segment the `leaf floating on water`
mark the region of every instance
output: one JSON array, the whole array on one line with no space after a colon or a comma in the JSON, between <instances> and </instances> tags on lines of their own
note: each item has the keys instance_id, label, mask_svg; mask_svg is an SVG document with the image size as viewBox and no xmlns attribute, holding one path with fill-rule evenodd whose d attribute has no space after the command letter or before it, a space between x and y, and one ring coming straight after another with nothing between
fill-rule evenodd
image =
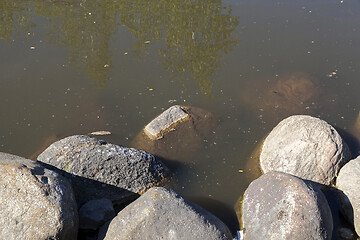
<instances>
[{"instance_id":1,"label":"leaf floating on water","mask_svg":"<svg viewBox=\"0 0 360 240\"><path fill-rule=\"evenodd\" d=\"M143 43L148 44L150 43L150 41L146 41Z\"/></svg>"},{"instance_id":2,"label":"leaf floating on water","mask_svg":"<svg viewBox=\"0 0 360 240\"><path fill-rule=\"evenodd\" d=\"M109 131L98 131L94 132L91 132L90 135L101 136L105 135L109 135L113 134Z\"/></svg>"}]
</instances>

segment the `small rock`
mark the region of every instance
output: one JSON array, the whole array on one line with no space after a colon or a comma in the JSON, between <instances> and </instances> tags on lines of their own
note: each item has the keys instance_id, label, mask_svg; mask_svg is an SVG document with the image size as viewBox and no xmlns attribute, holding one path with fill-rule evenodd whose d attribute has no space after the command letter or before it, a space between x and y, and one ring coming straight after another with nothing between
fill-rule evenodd
<instances>
[{"instance_id":1,"label":"small rock","mask_svg":"<svg viewBox=\"0 0 360 240\"><path fill-rule=\"evenodd\" d=\"M134 139L132 146L138 149L141 149L168 160L172 160L184 162L189 160L199 149L203 149L205 145L205 139L211 140L214 137L212 135L217 125L215 116L211 113L205 110L199 108L187 106L180 106L176 105L171 107L161 114L147 125Z\"/></svg>"},{"instance_id":2,"label":"small rock","mask_svg":"<svg viewBox=\"0 0 360 240\"><path fill-rule=\"evenodd\" d=\"M115 216L115 212L113 206L112 201L108 199L104 198L100 199L92 200L86 203L80 208L79 213L79 227L82 229L91 229L95 230L99 228L107 221L111 219Z\"/></svg>"},{"instance_id":3,"label":"small rock","mask_svg":"<svg viewBox=\"0 0 360 240\"><path fill-rule=\"evenodd\" d=\"M147 125L145 126L144 131L149 137L149 138L154 139L162 138L163 134L169 131L182 121L184 121L189 118L189 116L184 109L177 105L174 105L162 113L154 119Z\"/></svg>"},{"instance_id":4,"label":"small rock","mask_svg":"<svg viewBox=\"0 0 360 240\"><path fill-rule=\"evenodd\" d=\"M45 168L39 163L20 157L4 153L0 153L0 222L0 239L14 240L23 239L39 240L48 239L76 239L78 228L78 216L76 203L72 188L70 184L65 178L50 170Z\"/></svg>"},{"instance_id":5,"label":"small rock","mask_svg":"<svg viewBox=\"0 0 360 240\"><path fill-rule=\"evenodd\" d=\"M350 161L342 167L336 180L336 184L337 188L343 192L343 195L341 195L341 209L345 217L350 223L354 224L355 229L358 235L360 235L360 194L359 190L360 180L360 156Z\"/></svg>"},{"instance_id":6,"label":"small rock","mask_svg":"<svg viewBox=\"0 0 360 240\"><path fill-rule=\"evenodd\" d=\"M139 198L125 208L111 221L106 233L105 240L152 239L228 239L232 239L231 233L224 223L223 223L213 215L200 207L186 200L173 191L163 188L156 187L149 190ZM104 228L99 231L104 233Z\"/></svg>"},{"instance_id":7,"label":"small rock","mask_svg":"<svg viewBox=\"0 0 360 240\"><path fill-rule=\"evenodd\" d=\"M333 225L331 211L324 195L321 191L297 177L281 172L268 172L252 182L245 192L243 201L242 214L244 233L244 239L249 240L269 239L286 240L290 239L295 240L326 239L330 239L332 235Z\"/></svg>"},{"instance_id":8,"label":"small rock","mask_svg":"<svg viewBox=\"0 0 360 240\"><path fill-rule=\"evenodd\" d=\"M96 132L91 132L90 135L99 136L109 135L113 134L109 131L94 131Z\"/></svg>"},{"instance_id":9,"label":"small rock","mask_svg":"<svg viewBox=\"0 0 360 240\"><path fill-rule=\"evenodd\" d=\"M139 150L116 145L91 137L83 135L76 135L65 138L54 143L38 156L38 161L54 166L68 173L67 176L73 185L80 206L90 200L104 197L119 203L126 200L133 195L137 193L141 193L164 180L168 173L167 167L152 155L146 152Z\"/></svg>"},{"instance_id":10,"label":"small rock","mask_svg":"<svg viewBox=\"0 0 360 240\"><path fill-rule=\"evenodd\" d=\"M260 164L263 172L276 171L282 171L299 177L305 179L321 183L321 184L330 185L336 176L339 170L350 158L350 154L346 144L334 128L323 120L314 117L303 115L294 115L283 120L275 127L265 139L260 156Z\"/></svg>"}]
</instances>

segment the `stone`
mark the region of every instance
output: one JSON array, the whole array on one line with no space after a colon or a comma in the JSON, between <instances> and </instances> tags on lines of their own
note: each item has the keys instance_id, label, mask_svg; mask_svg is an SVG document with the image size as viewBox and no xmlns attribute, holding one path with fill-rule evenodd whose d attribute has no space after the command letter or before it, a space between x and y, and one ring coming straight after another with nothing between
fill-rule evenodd
<instances>
[{"instance_id":1,"label":"stone","mask_svg":"<svg viewBox=\"0 0 360 240\"><path fill-rule=\"evenodd\" d=\"M126 240L135 239L218 239L232 239L232 235L226 225L213 215L200 207L186 200L172 190L165 189L165 188L156 187L149 190L139 198L119 212L117 216L110 222L104 240L118 240L122 239ZM104 233L104 228L99 231Z\"/></svg>"},{"instance_id":2,"label":"stone","mask_svg":"<svg viewBox=\"0 0 360 240\"><path fill-rule=\"evenodd\" d=\"M311 184L299 178L286 173L273 171L265 174L252 182L246 190L244 195L242 211L242 221L244 232L244 239L249 240L267 239L288 240L331 239L333 227L331 211L323 193Z\"/></svg>"},{"instance_id":3,"label":"stone","mask_svg":"<svg viewBox=\"0 0 360 240\"><path fill-rule=\"evenodd\" d=\"M154 119L147 125L145 126L144 131L149 138L154 139L162 138L164 133L168 132L172 128L173 128L182 121L188 120L189 116L189 115L184 109L177 105L174 105L166 110Z\"/></svg>"},{"instance_id":4,"label":"stone","mask_svg":"<svg viewBox=\"0 0 360 240\"><path fill-rule=\"evenodd\" d=\"M267 76L262 79L253 81L250 86L243 88L243 92L239 92L239 101L243 103L244 107L252 111L261 116L261 119L268 123L277 122L284 118L294 114L312 114L316 109L321 107L321 105L324 101L322 98L322 92L317 80L312 76L304 72L294 72L290 73L284 73L271 77Z\"/></svg>"},{"instance_id":5,"label":"stone","mask_svg":"<svg viewBox=\"0 0 360 240\"><path fill-rule=\"evenodd\" d=\"M60 175L50 170L45 168L40 164L31 160L5 153L0 153L0 239L14 240L23 239L39 240L48 239L77 239L78 223L78 216L76 203L72 188L69 182Z\"/></svg>"},{"instance_id":6,"label":"stone","mask_svg":"<svg viewBox=\"0 0 360 240\"><path fill-rule=\"evenodd\" d=\"M111 219L115 216L115 211L111 200L104 198L100 199L91 200L83 205L80 209L79 212L79 227L82 229L91 229L95 230L99 228L106 222Z\"/></svg>"},{"instance_id":7,"label":"stone","mask_svg":"<svg viewBox=\"0 0 360 240\"><path fill-rule=\"evenodd\" d=\"M339 169L350 159L350 153L346 144L334 128L323 120L314 117L303 115L294 115L283 120L275 127L265 139L260 156L260 166L264 173L271 171L282 171L299 177L305 179L317 182L322 184L329 185L333 182L338 173Z\"/></svg>"},{"instance_id":8,"label":"stone","mask_svg":"<svg viewBox=\"0 0 360 240\"><path fill-rule=\"evenodd\" d=\"M213 133L217 126L217 122L216 117L212 113L200 108L188 106L181 106L175 105L165 111L152 121L137 135L133 141L132 146L138 149L141 149L167 160L171 160L181 162L189 161L200 149L204 149L205 141L213 138L214 137Z\"/></svg>"},{"instance_id":9,"label":"stone","mask_svg":"<svg viewBox=\"0 0 360 240\"><path fill-rule=\"evenodd\" d=\"M60 140L52 144L42 153L38 157L38 161L54 166L63 171L70 181L74 188L79 206L90 200L104 197L110 199L116 204L126 201L137 193L141 193L155 185L161 183L166 177L168 173L168 168L151 154L140 150L125 147L108 143L90 136L80 135L75 135Z\"/></svg>"},{"instance_id":10,"label":"stone","mask_svg":"<svg viewBox=\"0 0 360 240\"><path fill-rule=\"evenodd\" d=\"M360 235L360 194L359 190L360 180L360 156L350 161L342 167L336 180L336 187L344 193L341 196L341 209L343 214L348 221L353 224L358 235Z\"/></svg>"}]
</instances>

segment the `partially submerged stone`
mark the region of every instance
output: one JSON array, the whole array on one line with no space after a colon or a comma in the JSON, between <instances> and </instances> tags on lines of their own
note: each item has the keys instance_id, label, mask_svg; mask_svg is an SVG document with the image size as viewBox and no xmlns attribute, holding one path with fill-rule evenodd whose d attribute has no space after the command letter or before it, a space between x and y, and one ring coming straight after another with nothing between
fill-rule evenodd
<instances>
[{"instance_id":1,"label":"partially submerged stone","mask_svg":"<svg viewBox=\"0 0 360 240\"><path fill-rule=\"evenodd\" d=\"M270 172L263 175L251 183L245 192L243 202L242 213L242 217L244 232L244 239L249 240L269 239L286 240L290 239L294 240L327 239L331 239L333 227L331 211L323 193L312 185L292 175L280 172Z\"/></svg>"},{"instance_id":2,"label":"partially submerged stone","mask_svg":"<svg viewBox=\"0 0 360 240\"><path fill-rule=\"evenodd\" d=\"M139 198L122 210L118 214L110 223L107 230L103 229L99 232L106 232L105 240L118 240L141 239L198 239L215 239L219 240L232 239L231 233L224 223L210 213L198 206L186 200L172 190L157 187L149 190Z\"/></svg>"},{"instance_id":3,"label":"partially submerged stone","mask_svg":"<svg viewBox=\"0 0 360 240\"><path fill-rule=\"evenodd\" d=\"M183 121L184 121L189 118L189 114L187 114L185 110L180 106L176 105L169 108L162 113L150 122L149 124L145 126L144 131L149 138L154 139L158 139L163 137L164 133L168 132L178 124Z\"/></svg>"},{"instance_id":4,"label":"partially submerged stone","mask_svg":"<svg viewBox=\"0 0 360 240\"><path fill-rule=\"evenodd\" d=\"M168 173L168 168L151 154L143 151L112 144L106 142L95 138L83 135L76 135L65 138L54 143L38 156L38 161L54 166L70 174L69 179L74 187L78 200L82 204L90 200L105 197L110 199L115 203L125 201L132 195L143 192L147 189L162 182Z\"/></svg>"},{"instance_id":5,"label":"partially submerged stone","mask_svg":"<svg viewBox=\"0 0 360 240\"><path fill-rule=\"evenodd\" d=\"M217 125L216 117L211 113L201 108L186 106L173 106L152 121L136 136L132 144L133 147L140 149L169 160L186 161L192 157L199 149L203 149L206 141L207 141L213 137L213 133ZM175 121L170 120L168 121L156 120L164 114L164 116L159 119L178 119ZM176 111L176 116L170 115ZM153 135L149 134L152 130ZM170 121L172 123L169 128ZM162 125L165 121L166 124Z\"/></svg>"},{"instance_id":6,"label":"partially submerged stone","mask_svg":"<svg viewBox=\"0 0 360 240\"><path fill-rule=\"evenodd\" d=\"M77 206L71 185L67 180L58 174L50 170L45 168L39 163L20 157L4 153L0 153L0 235L0 239L7 239L11 240L26 239L36 240L51 239L77 239L78 221Z\"/></svg>"},{"instance_id":7,"label":"partially submerged stone","mask_svg":"<svg viewBox=\"0 0 360 240\"><path fill-rule=\"evenodd\" d=\"M260 164L263 172L276 171L281 171L309 180L321 183L329 186L337 175L340 168L350 159L350 153L346 144L334 128L323 120L314 117L303 115L296 115L287 118L280 122L270 133L265 139L260 157Z\"/></svg>"},{"instance_id":8,"label":"partially submerged stone","mask_svg":"<svg viewBox=\"0 0 360 240\"><path fill-rule=\"evenodd\" d=\"M350 223L354 224L355 229L358 235L360 235L360 194L359 190L360 182L360 156L350 161L342 167L336 180L336 187L344 193L340 195L341 199L341 209L345 217Z\"/></svg>"}]
</instances>

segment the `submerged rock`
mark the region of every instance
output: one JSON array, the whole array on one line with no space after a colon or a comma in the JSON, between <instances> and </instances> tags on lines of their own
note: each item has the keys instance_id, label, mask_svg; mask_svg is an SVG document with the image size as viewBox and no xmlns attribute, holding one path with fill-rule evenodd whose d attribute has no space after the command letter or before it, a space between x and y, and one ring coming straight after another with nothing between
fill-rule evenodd
<instances>
[{"instance_id":1,"label":"submerged rock","mask_svg":"<svg viewBox=\"0 0 360 240\"><path fill-rule=\"evenodd\" d=\"M90 200L105 197L110 199L115 202L123 200L136 193L141 193L164 180L168 172L167 167L161 162L155 158L152 154L139 150L116 145L91 137L83 135L76 135L65 138L54 143L38 156L38 161L54 166L70 174L69 178L79 199L80 205Z\"/></svg>"},{"instance_id":2,"label":"submerged rock","mask_svg":"<svg viewBox=\"0 0 360 240\"><path fill-rule=\"evenodd\" d=\"M280 122L270 133L266 138L263 145L260 157L260 164L263 172L276 171L281 171L309 180L321 183L329 186L337 175L339 170L350 158L350 154L346 144L334 128L323 120L314 117L302 115L296 115L287 118Z\"/></svg>"},{"instance_id":3,"label":"submerged rock","mask_svg":"<svg viewBox=\"0 0 360 240\"><path fill-rule=\"evenodd\" d=\"M107 230L103 228L100 232L106 232L105 240L154 239L228 239L232 239L231 233L224 223L210 213L198 206L186 200L173 191L163 188L156 187L149 190L139 198L121 211L118 214L110 223Z\"/></svg>"},{"instance_id":4,"label":"submerged rock","mask_svg":"<svg viewBox=\"0 0 360 240\"><path fill-rule=\"evenodd\" d=\"M341 196L341 209L345 217L350 223L354 224L355 229L358 235L360 235L360 194L359 190L360 180L360 156L350 161L342 167L336 180L336 187L344 193Z\"/></svg>"},{"instance_id":5,"label":"submerged rock","mask_svg":"<svg viewBox=\"0 0 360 240\"><path fill-rule=\"evenodd\" d=\"M78 216L76 203L72 188L69 182L60 175L50 170L45 168L39 163L20 157L4 153L0 153L0 227L0 239L14 240L23 239L39 240L48 239L76 239L78 228Z\"/></svg>"},{"instance_id":6,"label":"submerged rock","mask_svg":"<svg viewBox=\"0 0 360 240\"><path fill-rule=\"evenodd\" d=\"M333 227L331 211L324 195L321 191L297 177L281 172L270 172L263 175L251 183L245 192L243 202L242 213L242 217L244 232L244 239L249 240L269 239L286 240L290 239L295 240L326 239L331 239Z\"/></svg>"},{"instance_id":7,"label":"submerged rock","mask_svg":"<svg viewBox=\"0 0 360 240\"><path fill-rule=\"evenodd\" d=\"M212 136L211 135L217 125L216 119L212 113L196 107L182 106L175 105L166 110L147 125L145 127L135 138L132 145L136 148L141 149L168 160L178 160L185 161L198 150L203 148L205 139Z\"/></svg>"},{"instance_id":8,"label":"submerged rock","mask_svg":"<svg viewBox=\"0 0 360 240\"><path fill-rule=\"evenodd\" d=\"M322 93L321 89L318 87L316 79L304 72L293 72L295 73L283 74L275 78L277 79L267 79L266 83L259 84L259 82L254 81L255 86L249 86L242 91L239 95L240 97L240 101L244 103L245 107L252 111L253 111L262 116L267 122L278 121L283 118L295 114L308 114L312 113L312 110L318 108Z\"/></svg>"}]
</instances>

